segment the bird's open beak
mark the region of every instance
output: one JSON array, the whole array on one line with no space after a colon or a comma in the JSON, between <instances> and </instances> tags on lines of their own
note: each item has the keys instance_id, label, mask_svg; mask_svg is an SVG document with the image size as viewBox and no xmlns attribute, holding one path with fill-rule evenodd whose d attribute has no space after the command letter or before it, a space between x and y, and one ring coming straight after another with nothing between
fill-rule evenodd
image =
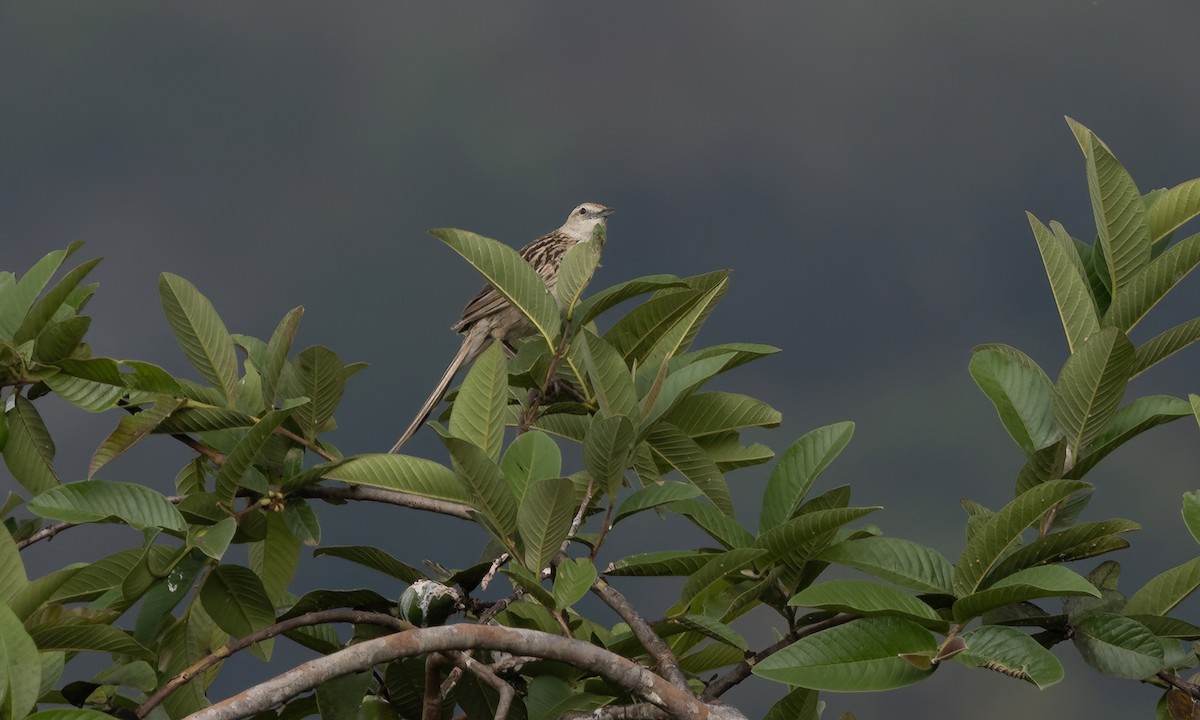
<instances>
[{"instance_id":1,"label":"bird's open beak","mask_svg":"<svg viewBox=\"0 0 1200 720\"><path fill-rule=\"evenodd\" d=\"M605 208L596 214L602 218L606 218L616 211L612 208Z\"/></svg>"}]
</instances>

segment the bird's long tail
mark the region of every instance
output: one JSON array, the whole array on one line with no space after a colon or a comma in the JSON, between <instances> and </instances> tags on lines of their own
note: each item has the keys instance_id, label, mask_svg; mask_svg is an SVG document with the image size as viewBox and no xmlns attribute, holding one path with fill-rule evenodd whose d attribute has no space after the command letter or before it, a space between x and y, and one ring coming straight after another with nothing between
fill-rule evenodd
<instances>
[{"instance_id":1,"label":"bird's long tail","mask_svg":"<svg viewBox=\"0 0 1200 720\"><path fill-rule=\"evenodd\" d=\"M439 380L436 386L411 423L389 452L396 453L420 428L443 398L455 376L461 367L475 357L491 343L492 339L487 336L481 337L472 333L468 333L458 351Z\"/></svg>"}]
</instances>

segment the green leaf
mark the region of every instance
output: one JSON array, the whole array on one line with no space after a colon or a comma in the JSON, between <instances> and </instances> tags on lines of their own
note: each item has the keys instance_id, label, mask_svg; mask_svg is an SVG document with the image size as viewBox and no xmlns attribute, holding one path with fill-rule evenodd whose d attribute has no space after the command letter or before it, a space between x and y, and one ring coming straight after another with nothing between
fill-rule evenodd
<instances>
[{"instance_id":1,"label":"green leaf","mask_svg":"<svg viewBox=\"0 0 1200 720\"><path fill-rule=\"evenodd\" d=\"M89 465L88 478L91 479L99 469L123 453L151 432L168 416L182 405L182 400L163 396L157 399L151 408L121 418L116 429L104 440L93 455Z\"/></svg>"},{"instance_id":2,"label":"green leaf","mask_svg":"<svg viewBox=\"0 0 1200 720\"><path fill-rule=\"evenodd\" d=\"M692 364L671 372L666 377L657 396L652 398L648 395L643 402L641 426L643 436L650 431L662 417L669 413L676 405L713 376L723 370L726 363L732 358L732 354L725 354L699 360Z\"/></svg>"},{"instance_id":3,"label":"green leaf","mask_svg":"<svg viewBox=\"0 0 1200 720\"><path fill-rule=\"evenodd\" d=\"M421 458L392 454L367 454L353 456L340 465L325 472L324 477L349 483L398 491L426 497L465 503L468 496L452 470L435 462Z\"/></svg>"},{"instance_id":4,"label":"green leaf","mask_svg":"<svg viewBox=\"0 0 1200 720\"><path fill-rule=\"evenodd\" d=\"M1026 214L1034 234L1050 284L1071 351L1076 351L1085 339L1100 329L1099 319L1086 271L1070 237L1056 234L1044 225L1031 213Z\"/></svg>"},{"instance_id":5,"label":"green leaf","mask_svg":"<svg viewBox=\"0 0 1200 720\"><path fill-rule=\"evenodd\" d=\"M515 251L502 243L460 229L441 228L429 231L432 235L450 247L484 275L488 282L532 323L552 351L556 347L559 329L559 312L557 303L536 271Z\"/></svg>"},{"instance_id":6,"label":"green leaf","mask_svg":"<svg viewBox=\"0 0 1200 720\"><path fill-rule=\"evenodd\" d=\"M1062 665L1053 654L1028 635L1015 628L995 625L986 625L963 634L962 638L968 648L953 657L968 667L983 667L1033 683L1042 690L1060 682L1064 676Z\"/></svg>"},{"instance_id":7,"label":"green leaf","mask_svg":"<svg viewBox=\"0 0 1200 720\"><path fill-rule=\"evenodd\" d=\"M818 697L818 692L807 688L797 688L792 690L768 710L763 720L820 720Z\"/></svg>"},{"instance_id":8,"label":"green leaf","mask_svg":"<svg viewBox=\"0 0 1200 720\"><path fill-rule=\"evenodd\" d=\"M584 440L582 452L583 465L598 484L610 497L615 496L621 485L634 443L634 429L630 419L622 415L593 418Z\"/></svg>"},{"instance_id":9,"label":"green leaf","mask_svg":"<svg viewBox=\"0 0 1200 720\"><path fill-rule=\"evenodd\" d=\"M1089 130L1072 119L1066 119L1075 134L1086 160L1087 180L1099 239L1098 243L1108 268L1109 283L1115 303L1135 275L1150 260L1151 242L1144 203L1133 180L1104 143Z\"/></svg>"},{"instance_id":10,"label":"green leaf","mask_svg":"<svg viewBox=\"0 0 1200 720\"><path fill-rule=\"evenodd\" d=\"M55 446L34 404L19 394L13 396L13 406L5 413L8 436L4 449L5 464L16 480L32 494L36 495L49 489L59 486L61 482L54 468Z\"/></svg>"},{"instance_id":11,"label":"green leaf","mask_svg":"<svg viewBox=\"0 0 1200 720\"><path fill-rule=\"evenodd\" d=\"M936 652L937 644L933 635L919 624L908 620L886 617L876 617L856 620L803 638L759 663L753 669L754 674L776 681L821 690L840 692L867 692L894 689L921 680L932 672L933 668L921 670L901 658L902 654L931 654Z\"/></svg>"},{"instance_id":12,"label":"green leaf","mask_svg":"<svg viewBox=\"0 0 1200 720\"><path fill-rule=\"evenodd\" d=\"M274 606L278 607L285 597L290 597L286 591L298 568L302 546L300 539L293 533L286 518L287 511L283 513L265 513L266 531L264 539L248 544L249 566L262 580L264 589ZM299 505L307 507L307 503L299 501ZM289 501L288 510L293 506Z\"/></svg>"},{"instance_id":13,"label":"green leaf","mask_svg":"<svg viewBox=\"0 0 1200 720\"><path fill-rule=\"evenodd\" d=\"M1080 477L1103 458L1129 440L1147 430L1192 414L1188 403L1180 399L1164 395L1143 396L1118 410L1087 447L1082 457L1078 460L1070 473L1070 477Z\"/></svg>"},{"instance_id":14,"label":"green leaf","mask_svg":"<svg viewBox=\"0 0 1200 720\"><path fill-rule=\"evenodd\" d=\"M117 362L107 358L94 358L85 360L63 360L56 364L60 372L44 379L45 384L66 400L89 412L99 412L112 408L128 391Z\"/></svg>"},{"instance_id":15,"label":"green leaf","mask_svg":"<svg viewBox=\"0 0 1200 720\"><path fill-rule=\"evenodd\" d=\"M316 687L315 695L322 720L343 720L356 716L368 687L374 680L372 672L349 673L327 680Z\"/></svg>"},{"instance_id":16,"label":"green leaf","mask_svg":"<svg viewBox=\"0 0 1200 720\"><path fill-rule=\"evenodd\" d=\"M842 542L830 547L819 554L816 559L827 562L834 562L854 568L911 590L924 593L953 594L952 579L953 569L947 559L935 549L905 539L886 537L870 537Z\"/></svg>"},{"instance_id":17,"label":"green leaf","mask_svg":"<svg viewBox=\"0 0 1200 720\"><path fill-rule=\"evenodd\" d=\"M946 629L947 623L929 605L908 594L871 581L846 579L829 581L812 585L793 596L787 603L791 606L828 609L868 616L883 615L905 617L927 626Z\"/></svg>"},{"instance_id":18,"label":"green leaf","mask_svg":"<svg viewBox=\"0 0 1200 720\"><path fill-rule=\"evenodd\" d=\"M719 435L705 436L696 439L697 444L709 455L722 473L727 473L737 469L767 463L774 459L774 452L764 444L754 443L744 447L741 443L737 432L732 432Z\"/></svg>"},{"instance_id":19,"label":"green leaf","mask_svg":"<svg viewBox=\"0 0 1200 720\"><path fill-rule=\"evenodd\" d=\"M1200 233L1180 241L1152 260L1132 277L1124 291L1115 297L1105 317L1105 323L1128 331L1138 324L1161 299L1200 264Z\"/></svg>"},{"instance_id":20,"label":"green leaf","mask_svg":"<svg viewBox=\"0 0 1200 720\"><path fill-rule=\"evenodd\" d=\"M475 445L459 438L442 436L443 442L449 450L462 489L463 497L469 499L470 505L484 516L501 539L511 537L518 526L518 505L512 491L495 462ZM535 484L526 491L521 507L528 503Z\"/></svg>"},{"instance_id":21,"label":"green leaf","mask_svg":"<svg viewBox=\"0 0 1200 720\"><path fill-rule=\"evenodd\" d=\"M842 422L812 430L795 441L778 460L770 476L764 495L759 527L761 533L780 525L791 517L800 506L812 485L820 474L848 444L854 432L854 422Z\"/></svg>"},{"instance_id":22,"label":"green leaf","mask_svg":"<svg viewBox=\"0 0 1200 720\"><path fill-rule=\"evenodd\" d=\"M343 364L335 352L322 346L312 346L300 352L292 365L292 371L283 373L279 383L281 392L285 398L308 398L309 402L296 411L293 418L299 425L306 439L311 442L331 419L342 397L344 389Z\"/></svg>"},{"instance_id":23,"label":"green leaf","mask_svg":"<svg viewBox=\"0 0 1200 720\"><path fill-rule=\"evenodd\" d=\"M50 322L56 313L87 274L99 263L101 259L95 259L84 263L69 272L39 301L32 307L13 336L13 343L19 345L38 336Z\"/></svg>"},{"instance_id":24,"label":"green leaf","mask_svg":"<svg viewBox=\"0 0 1200 720\"><path fill-rule=\"evenodd\" d=\"M1122 332L1114 328L1106 328L1088 339L1080 350L1070 356L1064 365L1055 388L1054 397L1054 416L1070 447L1077 449L1085 447L1100 434L1116 412L1124 395L1131 370L1134 351L1132 345Z\"/></svg>"},{"instance_id":25,"label":"green leaf","mask_svg":"<svg viewBox=\"0 0 1200 720\"><path fill-rule=\"evenodd\" d=\"M256 361L260 375L263 399L267 410L274 406L279 380L282 373L301 318L304 312L304 307L295 307L286 314L274 331L266 347L266 351L261 365Z\"/></svg>"},{"instance_id":26,"label":"green leaf","mask_svg":"<svg viewBox=\"0 0 1200 720\"><path fill-rule=\"evenodd\" d=\"M981 591L962 597L953 604L953 612L956 622L963 623L992 609L1042 597L1086 596L1100 597L1100 592L1082 576L1064 567L1055 564L1024 569L997 581Z\"/></svg>"},{"instance_id":27,"label":"green leaf","mask_svg":"<svg viewBox=\"0 0 1200 720\"><path fill-rule=\"evenodd\" d=\"M237 530L237 520L232 517L226 517L214 525L210 526L193 526L189 535L189 545L198 548L208 557L218 560L222 558Z\"/></svg>"},{"instance_id":28,"label":"green leaf","mask_svg":"<svg viewBox=\"0 0 1200 720\"><path fill-rule=\"evenodd\" d=\"M238 365L231 336L210 302L196 287L182 277L164 272L159 280L159 293L168 322L184 354L201 375L221 391L229 407L233 404L238 376Z\"/></svg>"},{"instance_id":29,"label":"green leaf","mask_svg":"<svg viewBox=\"0 0 1200 720\"><path fill-rule=\"evenodd\" d=\"M237 410L190 404L178 409L154 430L159 433L192 433L253 427L256 423L253 417Z\"/></svg>"},{"instance_id":30,"label":"green leaf","mask_svg":"<svg viewBox=\"0 0 1200 720\"><path fill-rule=\"evenodd\" d=\"M1115 677L1139 680L1145 679L1155 674L1163 665L1164 657L1162 644L1146 627L1131 619L1103 612L1085 614L1073 626L1072 640L1083 659L1098 672Z\"/></svg>"},{"instance_id":31,"label":"green leaf","mask_svg":"<svg viewBox=\"0 0 1200 720\"><path fill-rule=\"evenodd\" d=\"M585 329L580 336L580 346L584 365L602 412L606 416L635 416L638 406L632 378L629 368L618 352L604 340Z\"/></svg>"},{"instance_id":32,"label":"green leaf","mask_svg":"<svg viewBox=\"0 0 1200 720\"><path fill-rule=\"evenodd\" d=\"M578 509L578 500L573 482L566 478L554 478L539 481L530 486L517 512L516 522L524 550L525 566L535 572L545 567L567 539L572 521Z\"/></svg>"},{"instance_id":33,"label":"green leaf","mask_svg":"<svg viewBox=\"0 0 1200 720\"><path fill-rule=\"evenodd\" d=\"M1164 359L1200 340L1200 318L1194 318L1160 333L1136 349L1134 362L1130 372L1131 378L1137 376Z\"/></svg>"},{"instance_id":34,"label":"green leaf","mask_svg":"<svg viewBox=\"0 0 1200 720\"><path fill-rule=\"evenodd\" d=\"M577 307L575 315L579 324L584 326L600 314L624 301L640 295L665 289L684 288L688 285L675 275L660 274L645 276L626 281L605 289L581 301Z\"/></svg>"},{"instance_id":35,"label":"green leaf","mask_svg":"<svg viewBox=\"0 0 1200 720\"><path fill-rule=\"evenodd\" d=\"M664 419L674 425L693 438L715 435L730 431L756 427L777 427L782 419L781 413L765 403L749 396L723 392L706 392L692 395L682 400Z\"/></svg>"},{"instance_id":36,"label":"green leaf","mask_svg":"<svg viewBox=\"0 0 1200 720\"><path fill-rule=\"evenodd\" d=\"M222 564L209 573L199 591L198 597L204 609L222 630L234 637L242 637L275 623L274 607L257 575L248 568L236 565Z\"/></svg>"},{"instance_id":37,"label":"green leaf","mask_svg":"<svg viewBox=\"0 0 1200 720\"><path fill-rule=\"evenodd\" d=\"M381 572L408 584L427 578L425 574L419 570L398 560L381 549L369 546L330 546L313 550L313 556L317 557L326 555L341 558Z\"/></svg>"},{"instance_id":38,"label":"green leaf","mask_svg":"<svg viewBox=\"0 0 1200 720\"><path fill-rule=\"evenodd\" d=\"M508 398L508 381L507 364L502 345L494 342L477 358L467 374L453 406L449 429L451 434L481 448L487 456L494 460L499 460L504 437L504 413Z\"/></svg>"},{"instance_id":39,"label":"green leaf","mask_svg":"<svg viewBox=\"0 0 1200 720\"><path fill-rule=\"evenodd\" d=\"M556 607L563 609L568 608L585 596L597 577L595 566L586 558L568 558L559 564L557 568L552 591Z\"/></svg>"},{"instance_id":40,"label":"green leaf","mask_svg":"<svg viewBox=\"0 0 1200 720\"><path fill-rule=\"evenodd\" d=\"M1156 244L1169 237L1174 231L1200 214L1200 178L1182 183L1166 191L1158 191L1157 195L1147 208L1146 217L1150 231L1152 242Z\"/></svg>"},{"instance_id":41,"label":"green leaf","mask_svg":"<svg viewBox=\"0 0 1200 720\"><path fill-rule=\"evenodd\" d=\"M512 566L501 571L512 581L514 590L520 590L545 607L552 610L556 608L554 596L541 585L540 572L532 572L520 566Z\"/></svg>"},{"instance_id":42,"label":"green leaf","mask_svg":"<svg viewBox=\"0 0 1200 720\"><path fill-rule=\"evenodd\" d=\"M1018 542L1023 531L1039 519L1047 510L1076 492L1090 487L1088 483L1066 480L1054 480L1037 485L1021 494L985 521L969 541L955 568L954 590L960 597L972 594L982 588L983 581L1004 558L1009 548Z\"/></svg>"},{"instance_id":43,"label":"green leaf","mask_svg":"<svg viewBox=\"0 0 1200 720\"><path fill-rule=\"evenodd\" d=\"M577 243L567 250L562 259L557 278L555 293L559 305L569 318L573 317L582 292L586 288L599 264L602 244L591 240Z\"/></svg>"},{"instance_id":44,"label":"green leaf","mask_svg":"<svg viewBox=\"0 0 1200 720\"><path fill-rule=\"evenodd\" d=\"M721 643L745 652L749 651L749 645L743 637L728 625L705 615L688 614L673 618L674 621L690 629L700 633Z\"/></svg>"},{"instance_id":45,"label":"green leaf","mask_svg":"<svg viewBox=\"0 0 1200 720\"><path fill-rule=\"evenodd\" d=\"M1164 615L1175 607L1200 586L1200 558L1196 558L1157 575L1130 597L1123 612L1128 615Z\"/></svg>"},{"instance_id":46,"label":"green leaf","mask_svg":"<svg viewBox=\"0 0 1200 720\"><path fill-rule=\"evenodd\" d=\"M652 380L659 366L685 351L698 332L700 327L715 305L727 290L728 282L727 278L714 285L704 293L695 297L694 301L686 311L657 330L657 336L649 348L635 357L639 368L638 376L645 376L642 383Z\"/></svg>"},{"instance_id":47,"label":"green leaf","mask_svg":"<svg viewBox=\"0 0 1200 720\"><path fill-rule=\"evenodd\" d=\"M58 486L36 496L27 504L30 511L40 516L72 523L106 522L119 521L138 529L161 528L178 532L186 532L187 526L181 514L164 496L145 486L129 483L98 480L87 480Z\"/></svg>"},{"instance_id":48,"label":"green leaf","mask_svg":"<svg viewBox=\"0 0 1200 720\"><path fill-rule=\"evenodd\" d=\"M70 708L71 709L56 709L41 711L28 716L27 720L111 720L112 716L95 710Z\"/></svg>"},{"instance_id":49,"label":"green leaf","mask_svg":"<svg viewBox=\"0 0 1200 720\"><path fill-rule=\"evenodd\" d=\"M28 584L27 576L19 550L12 536L8 531L4 530L0 535L0 605L9 606L17 594L25 590Z\"/></svg>"},{"instance_id":50,"label":"green leaf","mask_svg":"<svg viewBox=\"0 0 1200 720\"><path fill-rule=\"evenodd\" d=\"M1185 523L1193 538L1200 544L1200 491L1189 493L1183 495L1182 515Z\"/></svg>"},{"instance_id":51,"label":"green leaf","mask_svg":"<svg viewBox=\"0 0 1200 720\"><path fill-rule=\"evenodd\" d=\"M588 712L611 703L615 698L583 692L557 677L550 675L539 675L531 679L528 684L528 692L525 701L529 720L557 720L575 713Z\"/></svg>"},{"instance_id":52,"label":"green leaf","mask_svg":"<svg viewBox=\"0 0 1200 720\"><path fill-rule=\"evenodd\" d=\"M1055 442L1061 434L1055 424L1053 408L1054 386L1041 368L1031 359L1017 349L1002 345L984 345L975 349L969 365L969 370L974 380L993 403L1006 430L1027 456Z\"/></svg>"},{"instance_id":53,"label":"green leaf","mask_svg":"<svg viewBox=\"0 0 1200 720\"><path fill-rule=\"evenodd\" d=\"M386 612L390 608L395 608L395 599L390 600L370 589L356 589L354 590L316 590L306 593L293 604L291 608L278 617L280 621L317 611L338 608L347 608Z\"/></svg>"},{"instance_id":54,"label":"green leaf","mask_svg":"<svg viewBox=\"0 0 1200 720\"><path fill-rule=\"evenodd\" d=\"M66 651L91 651L124 655L146 660L155 660L155 654L130 636L125 630L107 625L94 625L66 624L64 625L42 625L34 627L30 630L30 636L41 651L61 650Z\"/></svg>"},{"instance_id":55,"label":"green leaf","mask_svg":"<svg viewBox=\"0 0 1200 720\"><path fill-rule=\"evenodd\" d=\"M680 592L680 599L668 614L674 616L687 614L689 603L697 597L705 594L716 585L724 582L724 578L749 567L765 555L766 551L759 548L744 547L734 549L712 556L704 566L690 576Z\"/></svg>"},{"instance_id":56,"label":"green leaf","mask_svg":"<svg viewBox=\"0 0 1200 720\"><path fill-rule=\"evenodd\" d=\"M734 517L717 508L709 503L697 500L685 500L669 503L669 509L688 518L717 541L729 548L748 547L754 544L755 538L749 531L742 527Z\"/></svg>"},{"instance_id":57,"label":"green leaf","mask_svg":"<svg viewBox=\"0 0 1200 720\"><path fill-rule=\"evenodd\" d=\"M561 451L552 438L539 430L530 430L518 436L507 448L500 463L502 473L512 489L519 504L528 488L533 482L562 476L562 462Z\"/></svg>"},{"instance_id":58,"label":"green leaf","mask_svg":"<svg viewBox=\"0 0 1200 720\"><path fill-rule=\"evenodd\" d=\"M692 550L664 551L636 554L613 562L603 572L608 575L619 576L690 576L709 562L713 557L714 553L710 551Z\"/></svg>"},{"instance_id":59,"label":"green leaf","mask_svg":"<svg viewBox=\"0 0 1200 720\"><path fill-rule=\"evenodd\" d=\"M216 493L221 500L228 502L234 499L242 477L252 465L277 428L300 407L307 405L307 398L303 398L304 402L268 412L251 428L245 433L229 453L217 473L215 481Z\"/></svg>"},{"instance_id":60,"label":"green leaf","mask_svg":"<svg viewBox=\"0 0 1200 720\"><path fill-rule=\"evenodd\" d=\"M51 322L36 336L34 351L34 359L41 363L54 363L66 359L78 349L91 324L91 318L85 317L73 317L60 322Z\"/></svg>"},{"instance_id":61,"label":"green leaf","mask_svg":"<svg viewBox=\"0 0 1200 720\"><path fill-rule=\"evenodd\" d=\"M25 319L31 307L38 296L63 262L84 243L76 241L65 249L52 251L42 258L14 284L10 284L0 297L0 338L11 339Z\"/></svg>"},{"instance_id":62,"label":"green leaf","mask_svg":"<svg viewBox=\"0 0 1200 720\"><path fill-rule=\"evenodd\" d=\"M37 703L41 680L41 667L38 655L38 649L20 621L6 605L0 604L0 715L13 720L23 720Z\"/></svg>"},{"instance_id":63,"label":"green leaf","mask_svg":"<svg viewBox=\"0 0 1200 720\"><path fill-rule=\"evenodd\" d=\"M756 546L767 550L768 554L762 559L763 563L779 563L798 568L818 553L822 552L833 537L833 530L882 508L877 507L848 508L842 507L815 510L801 514L761 534L756 541Z\"/></svg>"},{"instance_id":64,"label":"green leaf","mask_svg":"<svg viewBox=\"0 0 1200 720\"><path fill-rule=\"evenodd\" d=\"M655 456L671 468L677 471L700 490L718 509L730 516L735 512L729 491L723 475L712 460L697 443L678 429L664 421L656 425L649 435L647 441Z\"/></svg>"},{"instance_id":65,"label":"green leaf","mask_svg":"<svg viewBox=\"0 0 1200 720\"><path fill-rule=\"evenodd\" d=\"M681 669L689 673L699 674L740 663L745 659L745 653L733 647L723 644L710 644L692 653L680 658L679 663Z\"/></svg>"},{"instance_id":66,"label":"green leaf","mask_svg":"<svg viewBox=\"0 0 1200 720\"><path fill-rule=\"evenodd\" d=\"M620 504L612 521L613 526L624 518L645 510L658 507L670 503L691 498L700 494L700 490L692 484L676 482L665 482L661 484L651 484L633 493Z\"/></svg>"},{"instance_id":67,"label":"green leaf","mask_svg":"<svg viewBox=\"0 0 1200 720\"><path fill-rule=\"evenodd\" d=\"M1068 562L1095 556L1111 549L1110 540L1120 533L1140 530L1141 526L1131 521L1119 519L1081 524L1042 537L1008 555L993 571L990 577L985 579L983 585L987 585L989 579L1006 577L1017 571L1045 564ZM1116 537L1124 548L1128 543Z\"/></svg>"}]
</instances>

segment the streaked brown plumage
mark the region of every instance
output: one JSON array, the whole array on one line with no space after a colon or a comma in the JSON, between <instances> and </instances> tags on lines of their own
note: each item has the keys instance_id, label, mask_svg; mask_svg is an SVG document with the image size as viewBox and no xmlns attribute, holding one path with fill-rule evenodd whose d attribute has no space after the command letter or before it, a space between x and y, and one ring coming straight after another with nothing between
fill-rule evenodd
<instances>
[{"instance_id":1,"label":"streaked brown plumage","mask_svg":"<svg viewBox=\"0 0 1200 720\"><path fill-rule=\"evenodd\" d=\"M464 336L462 344L430 395L412 422L389 452L396 453L424 423L443 397L458 371L497 340L506 344L532 334L536 329L495 287L488 284L465 306L461 318L451 328ZM563 256L575 244L591 239L594 227L605 225L612 210L596 203L583 203L575 208L561 227L534 240L518 252L538 273L552 294L556 293L557 277Z\"/></svg>"}]
</instances>

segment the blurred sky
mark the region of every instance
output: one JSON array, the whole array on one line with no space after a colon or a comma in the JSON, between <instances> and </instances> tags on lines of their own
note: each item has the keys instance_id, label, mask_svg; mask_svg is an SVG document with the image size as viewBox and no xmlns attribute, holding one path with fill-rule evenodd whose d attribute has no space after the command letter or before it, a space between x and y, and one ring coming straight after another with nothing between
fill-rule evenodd
<instances>
[{"instance_id":1,"label":"blurred sky","mask_svg":"<svg viewBox=\"0 0 1200 720\"><path fill-rule=\"evenodd\" d=\"M435 226L461 226L518 246L558 225L572 206L587 199L616 207L598 285L650 273L734 269L730 292L700 337L703 343L750 341L779 345L784 353L721 378L718 386L770 399L785 415L783 428L756 436L779 450L808 429L847 418L858 422L856 438L819 487L853 482L857 503L888 506L873 518L886 532L933 544L953 559L962 547L962 496L997 507L1009 499L1022 458L965 370L972 345L998 341L1021 347L1055 376L1067 351L1024 211L1063 221L1077 237L1093 235L1081 155L1062 117L1076 117L1110 144L1144 191L1200 176L1199 7L1191 0L1013 2L581 3L156 3L143 0L0 2L0 268L21 272L50 249L86 239L81 256L103 255L91 337L95 353L147 360L188 373L158 307L157 273L182 273L208 294L233 331L266 337L287 308L307 307L296 348L319 343L372 366L350 382L334 440L347 454L385 450L401 431L458 345L449 327L481 282L471 269L423 231ZM1063 645L1068 680L1045 692L997 675L950 666L916 687L880 695L828 696L830 718L852 709L861 717L1148 717L1157 693L1130 681L1100 679ZM1088 518L1127 517L1147 525L1124 554L1126 590L1197 553L1178 516L1179 494L1196 486L1198 429L1184 421L1152 432L1102 463L1088 478L1100 485ZM482 536L453 521L373 506L322 511L326 544L376 542L412 564L428 556L458 566L474 561ZM41 404L60 447L59 468L65 479L82 479L88 456L116 420L86 416L49 398ZM187 452L162 440L111 465L106 475L166 489ZM45 568L135 541L127 534L89 529L31 549L29 562ZM1199 391L1196 350L1170 360L1134 386L1138 393ZM382 583L332 559L306 561L299 587ZM1135 341L1199 313L1195 278L1148 320ZM767 473L761 468L730 475L740 517L753 524ZM643 517L607 556L663 548L661 520ZM729 696L752 717L762 714L781 689L756 679ZM653 581L630 579L619 585L654 613L665 607ZM218 684L218 693L284 668L238 658L247 675ZM406 448L414 454L445 455L426 430ZM745 632L763 644L771 631L750 621ZM672 526L675 539L704 540L689 528Z\"/></svg>"}]
</instances>

